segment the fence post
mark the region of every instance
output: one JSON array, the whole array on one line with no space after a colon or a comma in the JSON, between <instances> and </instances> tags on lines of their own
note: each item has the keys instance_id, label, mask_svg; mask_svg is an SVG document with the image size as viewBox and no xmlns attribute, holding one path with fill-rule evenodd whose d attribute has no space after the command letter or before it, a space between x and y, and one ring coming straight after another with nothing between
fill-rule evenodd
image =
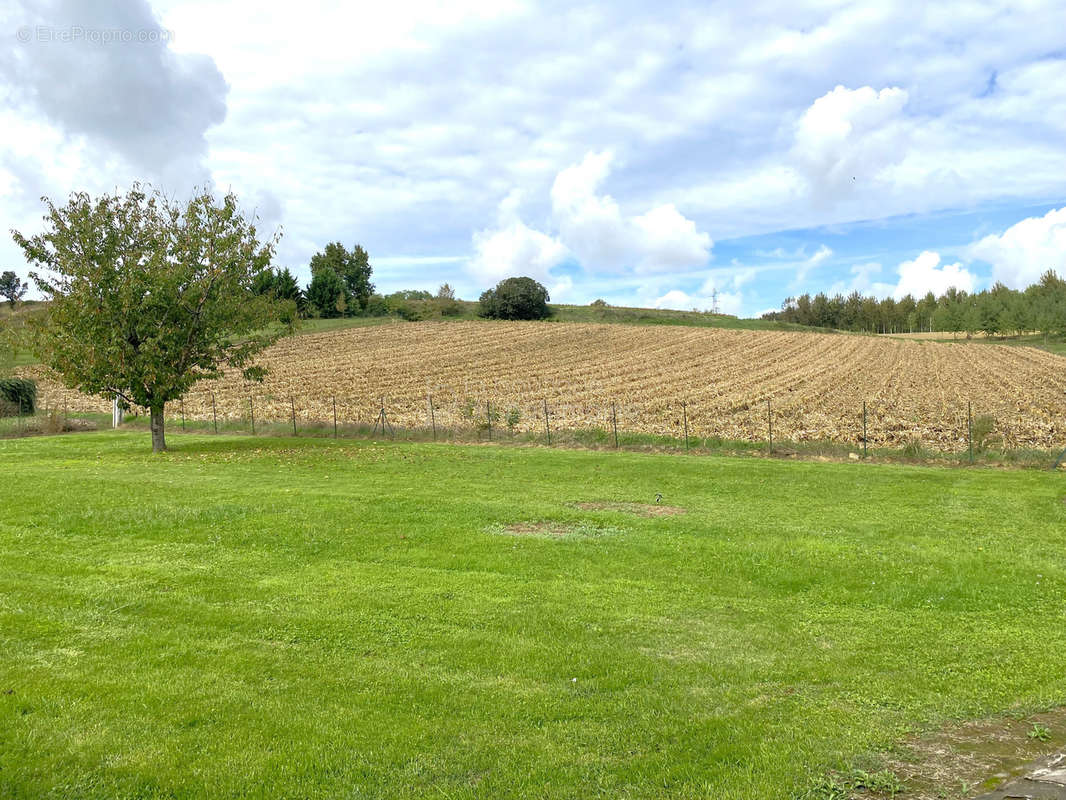
<instances>
[{"instance_id":1,"label":"fence post","mask_svg":"<svg viewBox=\"0 0 1066 800\"><path fill-rule=\"evenodd\" d=\"M972 401L968 401L968 439L969 461L972 465L974 462L974 455L972 433Z\"/></svg>"},{"instance_id":2,"label":"fence post","mask_svg":"<svg viewBox=\"0 0 1066 800\"><path fill-rule=\"evenodd\" d=\"M769 453L773 454L773 439L772 416L771 401L767 397L768 434Z\"/></svg>"},{"instance_id":3,"label":"fence post","mask_svg":"<svg viewBox=\"0 0 1066 800\"><path fill-rule=\"evenodd\" d=\"M683 414L684 429L685 449L687 453L689 450L689 437L687 419L687 404L684 400L682 404Z\"/></svg>"},{"instance_id":4,"label":"fence post","mask_svg":"<svg viewBox=\"0 0 1066 800\"><path fill-rule=\"evenodd\" d=\"M17 401L18 431L20 438L23 432L22 417L22 398L20 395Z\"/></svg>"},{"instance_id":5,"label":"fence post","mask_svg":"<svg viewBox=\"0 0 1066 800\"><path fill-rule=\"evenodd\" d=\"M491 442L492 438L492 428L491 409L491 405L489 401L486 402L487 416L487 428L488 438Z\"/></svg>"},{"instance_id":6,"label":"fence post","mask_svg":"<svg viewBox=\"0 0 1066 800\"><path fill-rule=\"evenodd\" d=\"M251 432L253 436L255 434L254 417L254 408L253 399L250 395L249 400L250 414Z\"/></svg>"},{"instance_id":7,"label":"fence post","mask_svg":"<svg viewBox=\"0 0 1066 800\"><path fill-rule=\"evenodd\" d=\"M297 429L296 424L295 413L294 396L290 394L291 413L293 432L294 436L297 436Z\"/></svg>"},{"instance_id":8,"label":"fence post","mask_svg":"<svg viewBox=\"0 0 1066 800\"><path fill-rule=\"evenodd\" d=\"M427 393L431 418L432 433L434 442L437 442L437 434L435 422L435 411L431 393Z\"/></svg>"},{"instance_id":9,"label":"fence post","mask_svg":"<svg viewBox=\"0 0 1066 800\"><path fill-rule=\"evenodd\" d=\"M215 396L214 392L211 393L212 401L212 409L213 417L214 433L217 434L218 433L217 420L217 414Z\"/></svg>"},{"instance_id":10,"label":"fence post","mask_svg":"<svg viewBox=\"0 0 1066 800\"><path fill-rule=\"evenodd\" d=\"M868 457L868 447L867 424L867 405L865 400L863 400L863 455L864 459Z\"/></svg>"},{"instance_id":11,"label":"fence post","mask_svg":"<svg viewBox=\"0 0 1066 800\"><path fill-rule=\"evenodd\" d=\"M617 450L619 445L618 441L617 422L616 407L616 403L612 400L612 423L614 442L614 446Z\"/></svg>"},{"instance_id":12,"label":"fence post","mask_svg":"<svg viewBox=\"0 0 1066 800\"><path fill-rule=\"evenodd\" d=\"M393 427L387 418L385 407L384 398L382 395L380 411L371 435L373 436L377 431L378 425L380 424L383 437L387 432L391 438L395 438L395 432ZM385 429L387 425L388 430Z\"/></svg>"},{"instance_id":13,"label":"fence post","mask_svg":"<svg viewBox=\"0 0 1066 800\"><path fill-rule=\"evenodd\" d=\"M182 428L183 432L186 430L186 423L184 407L184 400L183 395L180 399L180 408Z\"/></svg>"},{"instance_id":14,"label":"fence post","mask_svg":"<svg viewBox=\"0 0 1066 800\"><path fill-rule=\"evenodd\" d=\"M333 413L334 433L334 439L338 438L337 414L336 405L336 399L334 395L332 398Z\"/></svg>"},{"instance_id":15,"label":"fence post","mask_svg":"<svg viewBox=\"0 0 1066 800\"><path fill-rule=\"evenodd\" d=\"M551 445L551 438L549 422L548 408L547 403L545 398L544 400L544 416L546 433L547 445Z\"/></svg>"},{"instance_id":16,"label":"fence post","mask_svg":"<svg viewBox=\"0 0 1066 800\"><path fill-rule=\"evenodd\" d=\"M1064 449L1059 455L1055 462L1051 468L1052 471L1057 470L1062 463L1066 460L1066 449Z\"/></svg>"}]
</instances>

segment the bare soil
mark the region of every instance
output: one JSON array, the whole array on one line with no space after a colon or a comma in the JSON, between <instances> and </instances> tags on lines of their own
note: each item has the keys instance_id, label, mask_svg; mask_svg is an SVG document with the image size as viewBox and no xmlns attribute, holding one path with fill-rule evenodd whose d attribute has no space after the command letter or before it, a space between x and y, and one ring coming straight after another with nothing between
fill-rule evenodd
<instances>
[{"instance_id":1,"label":"bare soil","mask_svg":"<svg viewBox=\"0 0 1066 800\"><path fill-rule=\"evenodd\" d=\"M1036 760L1066 747L1066 707L1023 717L1000 717L964 722L907 740L896 754L886 759L886 765L903 783L906 791L895 796L901 800L963 800L976 797L1030 771ZM1047 729L1051 736L1046 742L1029 736L1035 724Z\"/></svg>"},{"instance_id":2,"label":"bare soil","mask_svg":"<svg viewBox=\"0 0 1066 800\"><path fill-rule=\"evenodd\" d=\"M649 518L674 516L686 513L685 509L680 507L660 504L646 504L626 502L581 502L573 505L579 509L589 511L612 511L626 513Z\"/></svg>"}]
</instances>

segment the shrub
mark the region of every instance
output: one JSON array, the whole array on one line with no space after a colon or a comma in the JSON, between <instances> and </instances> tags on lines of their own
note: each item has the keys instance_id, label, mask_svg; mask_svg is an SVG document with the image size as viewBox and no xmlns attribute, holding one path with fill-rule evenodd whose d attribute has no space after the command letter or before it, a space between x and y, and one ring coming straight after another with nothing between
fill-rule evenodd
<instances>
[{"instance_id":1,"label":"shrub","mask_svg":"<svg viewBox=\"0 0 1066 800\"><path fill-rule=\"evenodd\" d=\"M995 433L996 423L994 416L987 414L982 414L973 419L972 426L972 440L975 453L983 453L999 441L1000 437Z\"/></svg>"},{"instance_id":2,"label":"shrub","mask_svg":"<svg viewBox=\"0 0 1066 800\"><path fill-rule=\"evenodd\" d=\"M11 415L34 413L36 407L37 391L36 383L30 379L18 378L0 378L0 403L4 408L9 407Z\"/></svg>"},{"instance_id":3,"label":"shrub","mask_svg":"<svg viewBox=\"0 0 1066 800\"><path fill-rule=\"evenodd\" d=\"M529 277L516 277L503 280L494 288L483 293L479 299L479 315L487 318L509 320L533 320L546 318L552 314L547 304L549 297L547 289L541 284Z\"/></svg>"},{"instance_id":4,"label":"shrub","mask_svg":"<svg viewBox=\"0 0 1066 800\"><path fill-rule=\"evenodd\" d=\"M387 316L389 312L389 304L385 297L379 294L372 294L369 298L366 306L364 310L365 315L371 317L376 317Z\"/></svg>"},{"instance_id":5,"label":"shrub","mask_svg":"<svg viewBox=\"0 0 1066 800\"><path fill-rule=\"evenodd\" d=\"M513 435L518 424L521 418L521 411L517 408L512 408L507 412L506 419L506 423L512 435Z\"/></svg>"},{"instance_id":6,"label":"shrub","mask_svg":"<svg viewBox=\"0 0 1066 800\"><path fill-rule=\"evenodd\" d=\"M446 317L452 317L461 316L463 309L462 304L456 300L452 299L445 299L437 298L437 303L441 316Z\"/></svg>"}]
</instances>

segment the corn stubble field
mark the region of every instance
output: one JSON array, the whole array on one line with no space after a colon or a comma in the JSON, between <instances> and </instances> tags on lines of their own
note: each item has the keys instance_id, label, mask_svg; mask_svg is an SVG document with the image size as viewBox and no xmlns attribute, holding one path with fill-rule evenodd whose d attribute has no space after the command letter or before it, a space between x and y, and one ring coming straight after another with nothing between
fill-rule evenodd
<instances>
[{"instance_id":1,"label":"corn stubble field","mask_svg":"<svg viewBox=\"0 0 1066 800\"><path fill-rule=\"evenodd\" d=\"M484 425L491 404L494 429L543 432L546 401L552 429L610 428L614 403L619 431L682 436L685 414L692 436L758 441L767 435L767 399L772 409L775 438L808 441L858 442L862 433L862 403L867 402L869 443L895 447L915 440L944 449L959 449L966 441L968 401L975 415L991 415L1006 447L1060 448L1066 438L1066 358L1028 347L951 345L875 336L624 325L475 322L425 322L351 328L284 339L260 359L271 370L264 384L249 384L238 376L200 384L183 401L186 416L210 420L214 410L220 420L248 419L250 397L257 420L288 420L294 403L297 422L332 422L334 397L341 424L373 424L383 397L390 422L397 427L429 427L431 394L437 427L461 429ZM67 390L37 369L41 406L78 411L109 411L109 402Z\"/></svg>"}]
</instances>

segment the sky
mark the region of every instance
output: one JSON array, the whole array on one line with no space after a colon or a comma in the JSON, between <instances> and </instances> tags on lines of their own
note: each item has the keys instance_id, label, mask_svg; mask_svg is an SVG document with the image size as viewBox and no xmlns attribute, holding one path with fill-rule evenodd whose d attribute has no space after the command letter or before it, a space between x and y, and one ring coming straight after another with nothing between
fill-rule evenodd
<instances>
[{"instance_id":1,"label":"sky","mask_svg":"<svg viewBox=\"0 0 1066 800\"><path fill-rule=\"evenodd\" d=\"M380 292L451 285L468 300L510 275L528 275L544 283L555 302L709 309L754 317L803 292L861 292L885 296L986 288L996 280L1021 289L1047 269L1066 270L1066 0L938 3L800 1L535 3L513 0L217 3L213 0L8 0L0 9L0 269L30 270L7 230L41 231L44 195L61 203L71 192L110 193L146 181L180 200L199 186L234 192L265 233L281 231L276 261L307 281L309 258L331 240L366 247Z\"/></svg>"}]
</instances>

